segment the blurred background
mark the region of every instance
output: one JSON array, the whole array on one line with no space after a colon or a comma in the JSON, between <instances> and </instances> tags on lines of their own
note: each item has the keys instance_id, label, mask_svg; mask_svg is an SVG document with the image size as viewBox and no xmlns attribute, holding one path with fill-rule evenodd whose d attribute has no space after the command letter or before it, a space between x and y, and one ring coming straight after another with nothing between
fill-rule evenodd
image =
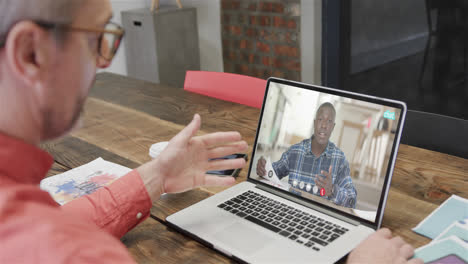
<instances>
[{"instance_id":1,"label":"blurred background","mask_svg":"<svg viewBox=\"0 0 468 264\"><path fill-rule=\"evenodd\" d=\"M185 8L195 8L198 39L193 38L199 49L199 64L180 65L182 82L185 70L199 70L236 73L263 78L273 76L405 101L410 109L442 114L468 119L467 53L467 19L468 1L458 0L395 0L391 1L377 0L352 0L348 1L326 0L181 0ZM122 22L121 11L150 7L150 0L111 0L114 10L114 21ZM126 49L130 38L124 38L124 45L113 64L105 71L128 75ZM176 6L174 0L161 0L161 11ZM126 31L135 30L131 24ZM165 67L155 63L155 67Z\"/></svg>"},{"instance_id":2,"label":"blurred background","mask_svg":"<svg viewBox=\"0 0 468 264\"><path fill-rule=\"evenodd\" d=\"M123 24L127 33L122 46L112 64L106 71L137 78L142 69L134 70L135 65L143 65L144 70L153 70L161 77L172 73L170 87L182 88L186 70L197 70L236 73L265 79L271 76L404 101L410 110L417 110L468 119L468 53L468 0L392 0L325 0L182 0L183 9L178 11L175 0L161 0L161 9L150 16L160 17L176 12L179 18L151 24L151 30L143 18L121 16L127 12L138 10L149 13L151 0L111 0L115 22ZM332 139L347 155L360 197L366 197L357 206L364 208L371 208L370 198L375 196L385 170L382 161L388 154L388 143L393 137L393 123L380 118L384 109L361 107L354 101L339 101L335 98L322 98L317 95L296 95L286 92L278 93L267 103L277 105L279 110L268 117L271 125L262 130L262 146L272 152L272 160L278 159L281 152L291 145L311 135L313 118L316 107L320 102L329 101L334 103L338 111L337 122ZM148 61L150 53L154 53L154 46L158 46L157 55L173 54L164 61ZM304 124L295 113L311 113L309 124ZM164 83L163 78L145 80Z\"/></svg>"},{"instance_id":3,"label":"blurred background","mask_svg":"<svg viewBox=\"0 0 468 264\"><path fill-rule=\"evenodd\" d=\"M311 137L314 129L313 124L317 108L324 102L329 102L333 104L336 110L335 127L329 140L336 144L345 154L350 166L351 176L358 194L356 209L371 211L376 210L380 199L380 195L395 134L397 122L383 117L386 111L395 112L395 121L399 118L400 112L394 109L352 99L322 94L314 91L299 89L284 85L271 84L262 120L252 171L256 171L256 162L261 156L270 157L271 163L279 160L282 154L292 145ZM288 178L286 177L281 180L287 183Z\"/></svg>"}]
</instances>

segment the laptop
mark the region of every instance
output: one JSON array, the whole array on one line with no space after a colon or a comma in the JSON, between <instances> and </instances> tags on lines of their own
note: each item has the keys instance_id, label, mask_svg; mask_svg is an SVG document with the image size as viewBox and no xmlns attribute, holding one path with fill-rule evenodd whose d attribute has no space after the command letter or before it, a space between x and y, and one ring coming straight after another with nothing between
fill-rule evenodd
<instances>
[{"instance_id":1,"label":"laptop","mask_svg":"<svg viewBox=\"0 0 468 264\"><path fill-rule=\"evenodd\" d=\"M167 217L170 226L239 262L256 263L333 263L344 257L362 241L381 226L386 202L406 112L406 105L402 102L275 78L268 78L266 89L251 160L246 181L240 183Z\"/></svg>"}]
</instances>

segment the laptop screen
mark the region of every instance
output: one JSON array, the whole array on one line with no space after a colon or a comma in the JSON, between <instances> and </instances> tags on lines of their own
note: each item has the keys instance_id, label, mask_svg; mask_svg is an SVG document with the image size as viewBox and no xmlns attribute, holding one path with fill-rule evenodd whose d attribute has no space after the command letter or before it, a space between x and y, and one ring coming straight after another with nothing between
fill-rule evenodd
<instances>
[{"instance_id":1,"label":"laptop screen","mask_svg":"<svg viewBox=\"0 0 468 264\"><path fill-rule=\"evenodd\" d=\"M397 131L399 131L402 108L399 104L321 87L307 86L274 79L270 79L266 94L249 175L250 178L275 187L365 220L375 223L379 207L383 201L385 191L391 169L392 154L396 146Z\"/></svg>"}]
</instances>

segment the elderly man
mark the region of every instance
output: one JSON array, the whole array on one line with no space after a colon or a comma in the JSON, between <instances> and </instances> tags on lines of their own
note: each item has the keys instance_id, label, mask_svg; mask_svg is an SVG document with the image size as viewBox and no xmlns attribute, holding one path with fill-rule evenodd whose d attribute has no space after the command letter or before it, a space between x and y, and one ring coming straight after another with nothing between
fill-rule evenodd
<instances>
[{"instance_id":1,"label":"elderly man","mask_svg":"<svg viewBox=\"0 0 468 264\"><path fill-rule=\"evenodd\" d=\"M208 159L246 150L248 146L237 132L223 132L194 137L202 122L197 114L191 123L172 139L164 152L156 159L134 170L111 185L92 194L73 201L62 207L58 206L49 195L38 188L39 183L53 163L53 158L37 147L40 142L58 137L78 126L81 109L95 77L96 69L108 66L119 45L123 33L119 26L109 23L111 8L109 0L0 0L0 216L0 263L133 263L132 257L118 239L148 216L151 205L163 193L180 192L202 185L231 185L236 181L231 177L222 178L205 174L206 171L241 167L245 165L244 159L210 161ZM413 254L413 249L399 238L391 238L390 232L384 229L371 236L350 258L350 262L359 262L380 259L389 263L395 259L405 260Z\"/></svg>"},{"instance_id":2,"label":"elderly man","mask_svg":"<svg viewBox=\"0 0 468 264\"><path fill-rule=\"evenodd\" d=\"M357 193L354 187L350 174L349 164L343 152L333 143L328 141L335 126L336 111L334 107L331 103L326 102L320 105L316 113L314 120L314 133L311 138L306 139L290 147L287 151L283 153L280 160L272 164L273 169L280 179L289 175L289 183L294 187L318 196L319 195L341 206L355 208ZM260 176L266 176L265 166L266 162L262 156L257 163L257 174Z\"/></svg>"}]
</instances>

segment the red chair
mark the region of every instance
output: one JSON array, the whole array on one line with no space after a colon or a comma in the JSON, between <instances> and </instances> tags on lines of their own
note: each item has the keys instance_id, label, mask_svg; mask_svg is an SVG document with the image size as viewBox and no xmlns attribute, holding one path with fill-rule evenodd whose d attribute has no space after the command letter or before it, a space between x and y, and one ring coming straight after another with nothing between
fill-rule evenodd
<instances>
[{"instance_id":1,"label":"red chair","mask_svg":"<svg viewBox=\"0 0 468 264\"><path fill-rule=\"evenodd\" d=\"M197 71L187 71L186 74L184 86L184 90L208 96L227 101L238 103L257 108L261 108L262 106L267 81L262 79L236 74L219 72Z\"/></svg>"}]
</instances>

